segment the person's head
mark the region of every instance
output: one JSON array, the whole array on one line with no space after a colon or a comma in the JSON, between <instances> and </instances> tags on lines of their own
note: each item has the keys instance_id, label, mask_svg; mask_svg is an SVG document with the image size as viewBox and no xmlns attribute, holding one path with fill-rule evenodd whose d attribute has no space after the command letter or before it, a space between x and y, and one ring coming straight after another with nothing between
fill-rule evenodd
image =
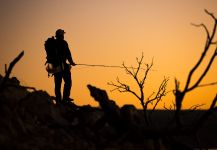
<instances>
[{"instance_id":1,"label":"person's head","mask_svg":"<svg viewBox=\"0 0 217 150\"><path fill-rule=\"evenodd\" d=\"M63 29L60 29L56 30L56 31L55 35L57 39L64 39L64 37L65 31Z\"/></svg>"}]
</instances>

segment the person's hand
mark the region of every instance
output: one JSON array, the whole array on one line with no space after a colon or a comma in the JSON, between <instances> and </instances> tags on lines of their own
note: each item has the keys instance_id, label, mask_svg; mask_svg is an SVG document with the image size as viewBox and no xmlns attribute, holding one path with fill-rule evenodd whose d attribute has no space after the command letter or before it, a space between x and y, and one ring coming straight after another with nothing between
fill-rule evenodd
<instances>
[{"instance_id":1,"label":"person's hand","mask_svg":"<svg viewBox=\"0 0 217 150\"><path fill-rule=\"evenodd\" d=\"M77 65L73 62L71 62L70 65L75 66Z\"/></svg>"}]
</instances>

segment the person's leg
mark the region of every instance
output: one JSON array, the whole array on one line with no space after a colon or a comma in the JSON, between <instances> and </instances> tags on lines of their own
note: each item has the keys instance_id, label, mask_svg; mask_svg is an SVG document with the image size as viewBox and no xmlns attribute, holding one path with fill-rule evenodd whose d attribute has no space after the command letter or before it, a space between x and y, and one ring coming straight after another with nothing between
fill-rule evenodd
<instances>
[{"instance_id":1,"label":"person's leg","mask_svg":"<svg viewBox=\"0 0 217 150\"><path fill-rule=\"evenodd\" d=\"M61 88L62 78L62 74L60 71L59 73L55 73L54 76L55 88L56 102L58 104L62 103L61 102Z\"/></svg>"},{"instance_id":2,"label":"person's leg","mask_svg":"<svg viewBox=\"0 0 217 150\"><path fill-rule=\"evenodd\" d=\"M71 74L70 70L66 69L68 70L64 70L63 74L63 78L65 83L64 84L63 99L65 101L66 101L70 100L69 96L70 98L71 84L72 86Z\"/></svg>"}]
</instances>

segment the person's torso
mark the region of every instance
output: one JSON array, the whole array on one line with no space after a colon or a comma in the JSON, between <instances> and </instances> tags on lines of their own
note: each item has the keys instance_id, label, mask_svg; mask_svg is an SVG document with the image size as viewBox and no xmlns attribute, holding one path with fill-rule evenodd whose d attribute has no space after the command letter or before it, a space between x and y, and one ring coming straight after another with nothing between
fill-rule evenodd
<instances>
[{"instance_id":1,"label":"person's torso","mask_svg":"<svg viewBox=\"0 0 217 150\"><path fill-rule=\"evenodd\" d=\"M61 62L65 63L67 58L68 45L66 41L64 40L57 39L56 42L56 49L57 53L56 51L59 61L63 61Z\"/></svg>"}]
</instances>

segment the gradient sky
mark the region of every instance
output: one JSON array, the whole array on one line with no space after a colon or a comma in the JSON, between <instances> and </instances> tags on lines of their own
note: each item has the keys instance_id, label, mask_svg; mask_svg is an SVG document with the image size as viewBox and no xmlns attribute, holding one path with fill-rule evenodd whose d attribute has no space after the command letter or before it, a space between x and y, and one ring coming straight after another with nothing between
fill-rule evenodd
<instances>
[{"instance_id":1,"label":"gradient sky","mask_svg":"<svg viewBox=\"0 0 217 150\"><path fill-rule=\"evenodd\" d=\"M174 90L174 78L176 77L181 83L182 89L187 76L188 72L201 55L206 37L204 30L191 26L190 23L205 23L208 27L212 27L212 20L204 11L205 8L212 12L217 16L217 0L1 0L0 3L0 43L0 73L4 75L4 64L10 62L21 50L25 51L24 58L18 63L13 71L12 76L16 76L20 80L22 85L34 86L38 89L47 90L52 96L54 87L53 78L47 78L44 64L46 60L44 48L44 41L49 37L54 35L56 29L61 28L66 31L65 38L69 45L73 58L76 63L98 64L109 65L121 65L124 61L127 66L136 66L136 57L140 57L143 51L145 63L150 63L154 57L154 65L146 84L145 88L147 96L157 89L164 76L170 77L167 90ZM115 68L100 68L75 66L72 70L72 76L73 82L71 95L75 100L75 104L82 105L90 104L97 107L97 105L90 96L86 85L91 84L107 90L110 98L115 100L121 106L124 104L133 104L140 108L139 101L129 94L116 92L109 92L114 88L106 84L110 81L115 82L117 76L124 82L134 86L133 81L130 77L126 75L124 70ZM217 85L212 87L200 88L189 94L187 96L184 102L184 108L188 108L196 104L207 104L202 108L207 108L217 92ZM203 83L215 82L217 73L217 63L215 62ZM171 91L163 100L161 107L165 101L168 107L174 99ZM194 79L198 78L196 73ZM197 72L199 74L203 68Z\"/></svg>"}]
</instances>

